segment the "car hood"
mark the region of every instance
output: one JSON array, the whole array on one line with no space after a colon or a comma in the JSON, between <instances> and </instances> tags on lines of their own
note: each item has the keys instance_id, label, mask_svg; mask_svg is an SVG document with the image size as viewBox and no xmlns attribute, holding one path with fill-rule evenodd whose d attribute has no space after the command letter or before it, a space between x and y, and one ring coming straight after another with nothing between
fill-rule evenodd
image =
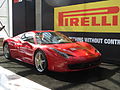
<instances>
[{"instance_id":1,"label":"car hood","mask_svg":"<svg viewBox=\"0 0 120 90\"><path fill-rule=\"evenodd\" d=\"M52 48L60 51L70 55L77 56L81 56L94 55L95 53L95 48L93 48L91 49L83 45L83 43L66 43L62 44L57 44L47 45L49 49L50 47L52 50Z\"/></svg>"}]
</instances>

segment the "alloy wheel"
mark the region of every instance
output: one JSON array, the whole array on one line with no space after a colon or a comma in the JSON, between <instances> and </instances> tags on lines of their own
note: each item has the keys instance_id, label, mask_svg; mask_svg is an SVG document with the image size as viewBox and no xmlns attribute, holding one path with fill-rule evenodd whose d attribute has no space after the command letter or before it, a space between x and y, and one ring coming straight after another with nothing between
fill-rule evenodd
<instances>
[{"instance_id":1,"label":"alloy wheel","mask_svg":"<svg viewBox=\"0 0 120 90\"><path fill-rule=\"evenodd\" d=\"M45 55L40 51L38 51L35 55L35 65L36 69L40 72L44 72L47 68L47 61Z\"/></svg>"},{"instance_id":2,"label":"alloy wheel","mask_svg":"<svg viewBox=\"0 0 120 90\"><path fill-rule=\"evenodd\" d=\"M10 58L10 53L8 43L5 43L4 48L3 46L3 51L5 58L8 58L6 59Z\"/></svg>"}]
</instances>

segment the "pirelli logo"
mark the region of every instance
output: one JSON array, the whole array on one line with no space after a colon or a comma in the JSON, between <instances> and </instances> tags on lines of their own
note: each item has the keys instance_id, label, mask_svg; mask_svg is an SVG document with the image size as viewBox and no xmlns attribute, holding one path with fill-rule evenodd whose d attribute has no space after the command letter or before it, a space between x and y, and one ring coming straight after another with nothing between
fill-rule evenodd
<instances>
[{"instance_id":1,"label":"pirelli logo","mask_svg":"<svg viewBox=\"0 0 120 90\"><path fill-rule=\"evenodd\" d=\"M118 13L120 13L120 7L118 6L113 6L109 7L97 8L90 9L78 10L70 11L58 12L58 26L118 26L119 24L119 17ZM110 18L108 15L110 15L111 14ZM96 16L101 15L98 17ZM112 18L111 19L111 20L108 19Z\"/></svg>"},{"instance_id":2,"label":"pirelli logo","mask_svg":"<svg viewBox=\"0 0 120 90\"><path fill-rule=\"evenodd\" d=\"M116 33L120 33L120 0L107 0L103 1L103 0L102 1L86 3L74 5L67 6L61 7L56 7L54 10L54 29L55 31L72 32L103 32Z\"/></svg>"}]
</instances>

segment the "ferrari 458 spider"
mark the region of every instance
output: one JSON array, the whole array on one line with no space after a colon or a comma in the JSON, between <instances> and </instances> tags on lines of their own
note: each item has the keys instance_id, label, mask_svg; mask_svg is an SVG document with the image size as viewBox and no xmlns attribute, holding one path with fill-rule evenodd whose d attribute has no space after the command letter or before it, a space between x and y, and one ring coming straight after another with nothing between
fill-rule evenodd
<instances>
[{"instance_id":1,"label":"ferrari 458 spider","mask_svg":"<svg viewBox=\"0 0 120 90\"><path fill-rule=\"evenodd\" d=\"M99 51L91 45L87 43L83 42L74 42L66 36L58 32L52 31L29 31L8 39L4 40L3 45L3 51L5 58L10 59L8 58L13 58L17 60L18 60L34 65L39 72L44 72L47 70L55 71L58 72L62 72L77 71L84 70L97 67L100 63L100 59L101 55Z\"/></svg>"}]
</instances>

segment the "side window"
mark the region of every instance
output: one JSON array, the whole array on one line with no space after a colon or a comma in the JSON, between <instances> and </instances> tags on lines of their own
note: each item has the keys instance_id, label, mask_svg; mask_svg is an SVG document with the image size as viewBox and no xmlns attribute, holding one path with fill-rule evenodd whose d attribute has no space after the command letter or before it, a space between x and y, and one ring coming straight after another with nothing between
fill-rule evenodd
<instances>
[{"instance_id":1,"label":"side window","mask_svg":"<svg viewBox=\"0 0 120 90\"><path fill-rule=\"evenodd\" d=\"M24 33L21 38L23 41L28 41L26 42L34 43L34 33L30 33L32 32L28 33Z\"/></svg>"},{"instance_id":2,"label":"side window","mask_svg":"<svg viewBox=\"0 0 120 90\"><path fill-rule=\"evenodd\" d=\"M43 35L42 40L44 43L51 43L51 38L53 37L51 33L49 32L45 32L41 34Z\"/></svg>"}]
</instances>

